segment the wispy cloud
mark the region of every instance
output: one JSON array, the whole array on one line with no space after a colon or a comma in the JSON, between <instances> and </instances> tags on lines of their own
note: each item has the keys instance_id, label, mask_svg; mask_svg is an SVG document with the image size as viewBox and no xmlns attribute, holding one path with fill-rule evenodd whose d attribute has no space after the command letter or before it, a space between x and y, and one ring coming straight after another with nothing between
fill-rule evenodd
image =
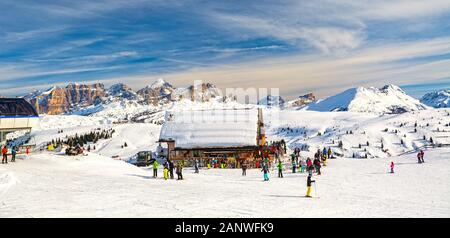
<instances>
[{"instance_id":1,"label":"wispy cloud","mask_svg":"<svg viewBox=\"0 0 450 238\"><path fill-rule=\"evenodd\" d=\"M292 97L312 90L322 96L350 87L361 85L367 85L378 86L388 83L405 84L436 80L450 76L450 59L437 59L425 62L413 60L417 58L434 56L450 53L450 38L440 38L427 41L417 41L387 44L389 45L374 46L343 56L330 57L326 59L315 55L295 56L283 58L264 60L258 62L238 64L227 70L214 68L204 69L198 68L194 70L171 74L158 75L153 77L163 77L178 83L181 83L187 79L193 80L197 79L213 82L222 87L233 87L237 85L245 87L268 87L281 88L281 92Z\"/></svg>"},{"instance_id":2,"label":"wispy cloud","mask_svg":"<svg viewBox=\"0 0 450 238\"><path fill-rule=\"evenodd\" d=\"M385 83L410 83L447 77L450 54L449 46L450 4L449 0L362 0L358 1L346 0L339 1L327 0L308 1L290 0L277 1L263 0L258 1L142 0L57 1L5 0L0 2L0 9L9 9L0 16L0 44L0 89L5 90L13 87L15 91L26 88L28 84L52 84L67 80L76 81L100 80L107 82L119 80L137 88L158 77L166 77L181 85L189 83L194 79L211 81L221 86L236 86L279 87L292 96L310 89L324 95L349 86Z\"/></svg>"}]
</instances>

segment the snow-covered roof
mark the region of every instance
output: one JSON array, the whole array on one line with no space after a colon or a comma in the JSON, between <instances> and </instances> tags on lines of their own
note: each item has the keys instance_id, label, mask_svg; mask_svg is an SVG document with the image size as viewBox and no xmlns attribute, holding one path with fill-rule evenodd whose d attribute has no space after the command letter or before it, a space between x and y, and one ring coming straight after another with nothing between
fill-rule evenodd
<instances>
[{"instance_id":1,"label":"snow-covered roof","mask_svg":"<svg viewBox=\"0 0 450 238\"><path fill-rule=\"evenodd\" d=\"M160 141L175 141L175 147L180 148L221 148L234 147L257 146L257 133L258 113L257 109L219 109L217 110L186 110L168 111L166 114L166 120L161 130L160 137Z\"/></svg>"}]
</instances>

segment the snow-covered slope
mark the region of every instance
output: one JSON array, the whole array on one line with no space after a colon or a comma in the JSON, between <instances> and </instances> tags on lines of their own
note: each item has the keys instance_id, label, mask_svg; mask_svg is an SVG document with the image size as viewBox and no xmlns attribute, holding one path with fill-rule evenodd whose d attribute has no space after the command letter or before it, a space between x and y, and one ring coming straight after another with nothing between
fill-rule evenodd
<instances>
[{"instance_id":1,"label":"snow-covered slope","mask_svg":"<svg viewBox=\"0 0 450 238\"><path fill-rule=\"evenodd\" d=\"M320 176L313 176L317 184L313 190L312 195L321 199L305 199L307 173L292 173L286 164L283 178L276 178L276 171L271 170L269 182L262 182L262 175L259 169L249 169L246 176L242 176L240 169L200 169L200 173L196 175L190 167L183 170L185 180L164 180L161 176L153 179L151 168L139 168L127 163L91 153L87 156L69 157L51 153L34 154L27 158L20 156L15 163L0 166L0 217L174 217L178 218L213 217L225 217L229 218L244 217L375 217L448 217L450 213L450 150L443 148L425 151L425 164L417 164L414 155L410 154L386 160L370 160L336 159L330 160ZM388 174L390 160L396 163L395 174ZM162 166L157 173L162 175Z\"/></svg>"},{"instance_id":2,"label":"snow-covered slope","mask_svg":"<svg viewBox=\"0 0 450 238\"><path fill-rule=\"evenodd\" d=\"M450 107L450 89L445 89L447 90L444 90L428 93L424 95L421 99L421 102L429 106L436 108L446 108Z\"/></svg>"},{"instance_id":3,"label":"snow-covered slope","mask_svg":"<svg viewBox=\"0 0 450 238\"><path fill-rule=\"evenodd\" d=\"M370 88L361 87L349 89L343 92L312 104L307 107L307 110L324 112L331 111L345 111L358 112L379 113L383 114L386 113L390 114L401 113L411 111L423 110L427 107L415 99L409 96L401 89L397 86L393 85L387 85L381 88L369 87Z\"/></svg>"},{"instance_id":4,"label":"snow-covered slope","mask_svg":"<svg viewBox=\"0 0 450 238\"><path fill-rule=\"evenodd\" d=\"M338 154L347 157L366 158L385 158L398 155L431 144L430 137L435 145L444 144L450 145L450 109L430 109L400 114L380 115L369 113L347 112L327 112L272 110L264 110L264 119L267 130L268 141L284 139L291 148L306 146L309 150L302 153L311 157L318 148L329 147ZM342 149L338 146L342 140Z\"/></svg>"}]
</instances>

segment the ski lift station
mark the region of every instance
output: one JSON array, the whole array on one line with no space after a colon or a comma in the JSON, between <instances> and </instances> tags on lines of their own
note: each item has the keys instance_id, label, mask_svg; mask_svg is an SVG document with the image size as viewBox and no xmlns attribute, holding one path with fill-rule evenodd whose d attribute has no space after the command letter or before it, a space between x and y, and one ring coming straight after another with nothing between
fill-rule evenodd
<instances>
[{"instance_id":1,"label":"ski lift station","mask_svg":"<svg viewBox=\"0 0 450 238\"><path fill-rule=\"evenodd\" d=\"M31 129L37 125L39 121L39 117L36 111L25 99L19 98L0 98L0 142L6 141L6 135L12 132L25 130L31 133Z\"/></svg>"}]
</instances>

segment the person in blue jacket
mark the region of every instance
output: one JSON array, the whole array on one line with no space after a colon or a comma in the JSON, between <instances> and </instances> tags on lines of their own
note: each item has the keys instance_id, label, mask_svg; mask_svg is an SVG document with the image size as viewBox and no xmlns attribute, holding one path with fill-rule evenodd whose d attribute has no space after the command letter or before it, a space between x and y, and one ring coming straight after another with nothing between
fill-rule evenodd
<instances>
[{"instance_id":1,"label":"person in blue jacket","mask_svg":"<svg viewBox=\"0 0 450 238\"><path fill-rule=\"evenodd\" d=\"M15 162L17 151L17 147L13 146L11 150L11 156L12 154L11 161L11 162Z\"/></svg>"}]
</instances>

